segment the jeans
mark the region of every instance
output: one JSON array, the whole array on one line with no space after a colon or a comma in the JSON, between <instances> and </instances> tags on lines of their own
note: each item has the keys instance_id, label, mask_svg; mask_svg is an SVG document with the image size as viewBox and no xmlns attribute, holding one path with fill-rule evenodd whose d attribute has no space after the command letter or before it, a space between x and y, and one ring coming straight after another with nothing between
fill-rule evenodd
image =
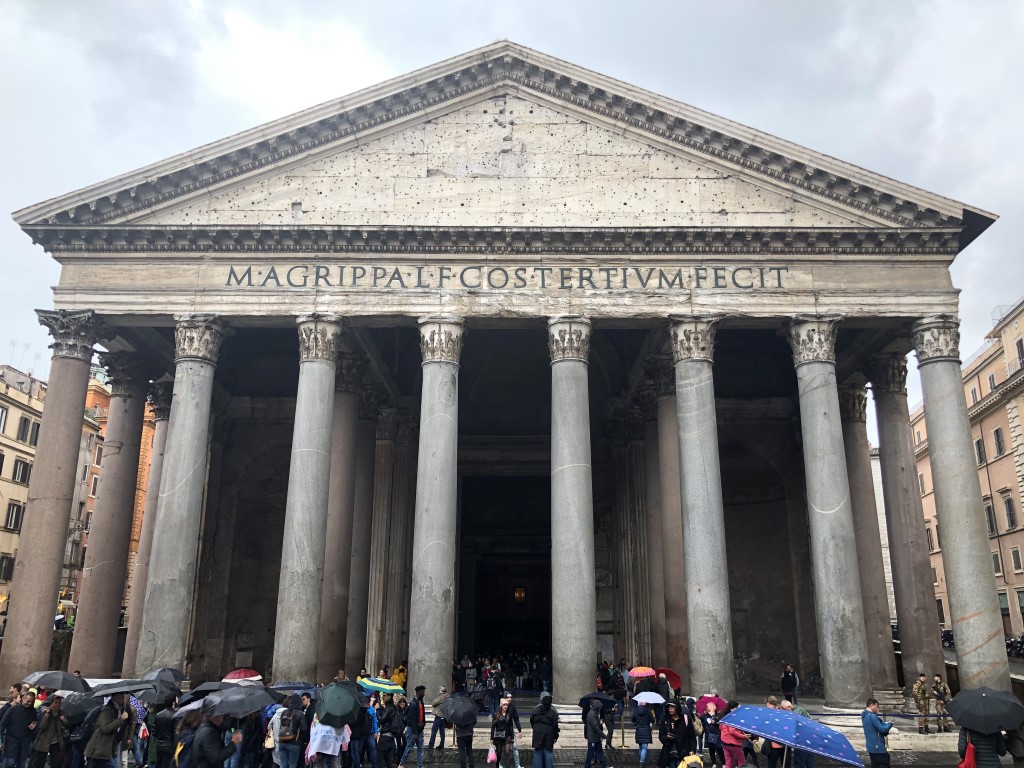
<instances>
[{"instance_id":1,"label":"jeans","mask_svg":"<svg viewBox=\"0 0 1024 768\"><path fill-rule=\"evenodd\" d=\"M112 758L87 758L87 768L116 768L118 767L120 756Z\"/></svg>"},{"instance_id":2,"label":"jeans","mask_svg":"<svg viewBox=\"0 0 1024 768\"><path fill-rule=\"evenodd\" d=\"M143 768L149 761L145 759L147 742L138 737L138 725L136 725L132 738L132 750L137 768Z\"/></svg>"},{"instance_id":3,"label":"jeans","mask_svg":"<svg viewBox=\"0 0 1024 768\"><path fill-rule=\"evenodd\" d=\"M390 768L397 763L397 746L395 738L389 734L382 734L377 744L378 760L378 765L386 768Z\"/></svg>"},{"instance_id":4,"label":"jeans","mask_svg":"<svg viewBox=\"0 0 1024 768\"><path fill-rule=\"evenodd\" d=\"M869 753L870 761L872 768L890 768L890 755L887 753Z\"/></svg>"},{"instance_id":5,"label":"jeans","mask_svg":"<svg viewBox=\"0 0 1024 768\"><path fill-rule=\"evenodd\" d=\"M80 741L72 741L70 746L71 752L71 761L70 768L84 768L85 764L84 751L87 742L79 740Z\"/></svg>"},{"instance_id":6,"label":"jeans","mask_svg":"<svg viewBox=\"0 0 1024 768\"><path fill-rule=\"evenodd\" d=\"M591 768L593 761L596 759L603 768L607 768L608 763L603 751L601 741L595 742L588 742L588 747L585 762L585 768Z\"/></svg>"},{"instance_id":7,"label":"jeans","mask_svg":"<svg viewBox=\"0 0 1024 768\"><path fill-rule=\"evenodd\" d=\"M235 751L223 764L223 768L240 768L242 748L241 744L235 746ZM233 733L231 729L227 729L224 734L224 745L227 746L230 742ZM136 765L140 768L144 764L137 761L140 759L136 755Z\"/></svg>"},{"instance_id":8,"label":"jeans","mask_svg":"<svg viewBox=\"0 0 1024 768\"><path fill-rule=\"evenodd\" d=\"M284 742L279 744L278 747L281 768L299 768L302 750L300 745L295 742Z\"/></svg>"},{"instance_id":9,"label":"jeans","mask_svg":"<svg viewBox=\"0 0 1024 768\"><path fill-rule=\"evenodd\" d=\"M648 752L649 745L645 743L645 744L638 744L639 758L639 762L641 766L645 765Z\"/></svg>"},{"instance_id":10,"label":"jeans","mask_svg":"<svg viewBox=\"0 0 1024 768\"><path fill-rule=\"evenodd\" d=\"M553 768L553 752L551 749L537 748L534 751L534 755L533 768Z\"/></svg>"},{"instance_id":11,"label":"jeans","mask_svg":"<svg viewBox=\"0 0 1024 768\"><path fill-rule=\"evenodd\" d=\"M365 749L371 768L378 768L377 747L377 742L373 735L369 735L364 737L357 739L350 743L349 748L352 758L352 764L353 768L361 768L362 754Z\"/></svg>"},{"instance_id":12,"label":"jeans","mask_svg":"<svg viewBox=\"0 0 1024 768\"><path fill-rule=\"evenodd\" d=\"M3 746L3 768L25 768L28 761L31 756L31 739L21 739L13 738L9 736Z\"/></svg>"},{"instance_id":13,"label":"jeans","mask_svg":"<svg viewBox=\"0 0 1024 768\"><path fill-rule=\"evenodd\" d=\"M457 736L456 741L458 750L459 762L460 768L467 768L467 763L469 768L474 768L473 745L472 747L473 735L467 736Z\"/></svg>"},{"instance_id":14,"label":"jeans","mask_svg":"<svg viewBox=\"0 0 1024 768\"><path fill-rule=\"evenodd\" d=\"M520 753L519 755L518 742L521 737L521 733L516 733L511 744L511 752L513 759L514 768L521 768Z\"/></svg>"},{"instance_id":15,"label":"jeans","mask_svg":"<svg viewBox=\"0 0 1024 768\"><path fill-rule=\"evenodd\" d=\"M439 732L440 736L440 740L439 749L443 749L445 745L445 739L446 721L442 718L435 715L432 726L431 733L428 745L428 749L434 749L435 739Z\"/></svg>"},{"instance_id":16,"label":"jeans","mask_svg":"<svg viewBox=\"0 0 1024 768\"><path fill-rule=\"evenodd\" d=\"M406 745L399 761L399 765L405 765L414 744L417 746L417 764L418 768L422 768L423 764L424 742L424 735L423 731L417 731L411 727L407 727L405 738Z\"/></svg>"}]
</instances>

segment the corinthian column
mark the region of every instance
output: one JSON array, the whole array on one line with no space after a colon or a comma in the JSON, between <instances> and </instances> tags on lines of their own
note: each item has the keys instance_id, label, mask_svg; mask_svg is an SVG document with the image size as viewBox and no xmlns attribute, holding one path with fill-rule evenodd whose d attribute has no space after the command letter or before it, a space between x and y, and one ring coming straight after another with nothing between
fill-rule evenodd
<instances>
[{"instance_id":1,"label":"corinthian column","mask_svg":"<svg viewBox=\"0 0 1024 768\"><path fill-rule=\"evenodd\" d=\"M28 498L10 593L9 612L0 658L0 672L5 680L19 680L30 672L48 668L55 606L57 600L78 465L86 394L94 343L102 337L102 327L93 311L37 311L40 323L46 326L54 340L49 382L37 449L30 479Z\"/></svg>"},{"instance_id":2,"label":"corinthian column","mask_svg":"<svg viewBox=\"0 0 1024 768\"><path fill-rule=\"evenodd\" d=\"M464 329L461 320L453 317L427 317L419 320L422 361L422 383L419 436L419 463L416 486L410 622L411 632L409 655L410 678L432 690L450 684L450 671L455 629L455 564L458 550L457 531L458 376ZM401 591L400 582L393 587Z\"/></svg>"},{"instance_id":3,"label":"corinthian column","mask_svg":"<svg viewBox=\"0 0 1024 768\"><path fill-rule=\"evenodd\" d=\"M184 668L206 473L211 402L215 367L225 333L223 324L211 315L178 317L175 331L175 370L171 410L159 488L159 496L136 665L137 670L143 671L158 667Z\"/></svg>"},{"instance_id":4,"label":"corinthian column","mask_svg":"<svg viewBox=\"0 0 1024 768\"><path fill-rule=\"evenodd\" d=\"M857 560L857 549L840 417L835 367L835 341L838 328L838 318L799 318L791 324L789 336L798 382L817 625L826 704L845 707L861 706L871 690L863 607Z\"/></svg>"},{"instance_id":5,"label":"corinthian column","mask_svg":"<svg viewBox=\"0 0 1024 768\"><path fill-rule=\"evenodd\" d=\"M147 490L144 503L142 527L130 592L128 611L128 622L122 674L126 678L134 678L143 675L147 670L135 669L155 527L160 485L167 435L167 428L171 405L172 391L172 382L153 382L150 386L148 399L154 414L154 430Z\"/></svg>"},{"instance_id":6,"label":"corinthian column","mask_svg":"<svg viewBox=\"0 0 1024 768\"><path fill-rule=\"evenodd\" d=\"M876 505L866 426L866 409L867 395L863 384L850 384L839 387L839 404L851 498L861 590L863 599L872 689L877 692L890 691L897 689L897 681Z\"/></svg>"},{"instance_id":7,"label":"corinthian column","mask_svg":"<svg viewBox=\"0 0 1024 768\"><path fill-rule=\"evenodd\" d=\"M924 514L917 479L916 461L911 435L906 386L907 367L905 351L877 356L872 360L869 372L874 397L879 440L880 465L889 542L899 543L898 555L891 558L893 588L899 626L901 655L905 680L915 680L921 672L930 677L944 667L944 662L928 548L926 543Z\"/></svg>"},{"instance_id":8,"label":"corinthian column","mask_svg":"<svg viewBox=\"0 0 1024 768\"><path fill-rule=\"evenodd\" d=\"M999 607L995 587L978 474L975 462L958 355L959 323L956 317L945 315L922 320L914 325L914 341L922 384L929 451L944 565L946 573L950 616L956 635L956 650L961 688L985 686L1010 691L1010 680Z\"/></svg>"},{"instance_id":9,"label":"corinthian column","mask_svg":"<svg viewBox=\"0 0 1024 768\"><path fill-rule=\"evenodd\" d=\"M657 397L653 387L642 391L640 403L644 421L644 479L647 551L646 580L650 618L650 633L651 661L654 666L667 665L666 643L665 578L662 542L662 495L660 473ZM635 663L638 659L628 659L627 663Z\"/></svg>"},{"instance_id":10,"label":"corinthian column","mask_svg":"<svg viewBox=\"0 0 1024 768\"><path fill-rule=\"evenodd\" d=\"M686 611L690 646L695 650L689 656L690 690L708 691L715 686L727 700L734 695L735 681L729 588L725 531L724 508L722 495L712 366L716 318L681 318L671 321L671 345L675 369L675 386L683 540L683 560L687 593ZM666 576L666 595L670 591L671 575Z\"/></svg>"},{"instance_id":11,"label":"corinthian column","mask_svg":"<svg viewBox=\"0 0 1024 768\"><path fill-rule=\"evenodd\" d=\"M365 356L345 353L338 356L333 408L327 525L316 680L327 683L345 663L351 563L353 551L353 534L357 449L356 435L359 412L359 393L366 365Z\"/></svg>"},{"instance_id":12,"label":"corinthian column","mask_svg":"<svg viewBox=\"0 0 1024 768\"><path fill-rule=\"evenodd\" d=\"M552 383L551 485L551 526L553 674L553 692L559 701L575 701L593 687L596 658L596 595L588 369L591 323L584 317L559 317L548 322L548 346L551 359Z\"/></svg>"},{"instance_id":13,"label":"corinthian column","mask_svg":"<svg viewBox=\"0 0 1024 768\"><path fill-rule=\"evenodd\" d=\"M83 579L68 667L80 670L85 677L100 678L113 676L118 623L127 570L148 378L150 373L136 354L122 352L101 355L101 361L108 371L111 394L105 441L100 489L83 570Z\"/></svg>"},{"instance_id":14,"label":"corinthian column","mask_svg":"<svg viewBox=\"0 0 1024 768\"><path fill-rule=\"evenodd\" d=\"M316 674L331 462L331 445L336 367L341 328L338 318L312 315L298 318L300 363L281 561L273 660L275 678L285 680L311 680Z\"/></svg>"}]
</instances>

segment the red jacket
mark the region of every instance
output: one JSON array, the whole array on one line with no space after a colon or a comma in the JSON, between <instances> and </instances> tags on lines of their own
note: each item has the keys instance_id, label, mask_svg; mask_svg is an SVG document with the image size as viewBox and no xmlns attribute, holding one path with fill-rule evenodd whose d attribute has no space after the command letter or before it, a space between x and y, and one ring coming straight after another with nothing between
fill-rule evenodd
<instances>
[{"instance_id":1,"label":"red jacket","mask_svg":"<svg viewBox=\"0 0 1024 768\"><path fill-rule=\"evenodd\" d=\"M726 746L741 747L745 737L744 733L738 729L726 724L722 723L720 727L721 742Z\"/></svg>"}]
</instances>

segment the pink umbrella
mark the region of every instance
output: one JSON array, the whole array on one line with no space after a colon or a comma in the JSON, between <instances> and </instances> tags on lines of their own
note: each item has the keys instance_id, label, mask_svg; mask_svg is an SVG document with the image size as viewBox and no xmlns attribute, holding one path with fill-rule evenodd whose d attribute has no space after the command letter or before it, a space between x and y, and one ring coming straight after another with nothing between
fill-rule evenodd
<instances>
[{"instance_id":1,"label":"pink umbrella","mask_svg":"<svg viewBox=\"0 0 1024 768\"><path fill-rule=\"evenodd\" d=\"M224 682L232 681L236 682L241 681L262 681L262 675L255 670L250 668L238 668L228 673L223 679Z\"/></svg>"}]
</instances>

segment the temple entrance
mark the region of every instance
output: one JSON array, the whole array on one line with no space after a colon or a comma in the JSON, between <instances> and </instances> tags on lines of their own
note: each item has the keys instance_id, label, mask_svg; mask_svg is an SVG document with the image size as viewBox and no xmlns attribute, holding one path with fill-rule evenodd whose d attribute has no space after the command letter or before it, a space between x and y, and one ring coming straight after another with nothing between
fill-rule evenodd
<instances>
[{"instance_id":1,"label":"temple entrance","mask_svg":"<svg viewBox=\"0 0 1024 768\"><path fill-rule=\"evenodd\" d=\"M513 652L551 654L550 481L547 475L529 476L464 476L462 481L459 580L458 653L472 656Z\"/></svg>"}]
</instances>

